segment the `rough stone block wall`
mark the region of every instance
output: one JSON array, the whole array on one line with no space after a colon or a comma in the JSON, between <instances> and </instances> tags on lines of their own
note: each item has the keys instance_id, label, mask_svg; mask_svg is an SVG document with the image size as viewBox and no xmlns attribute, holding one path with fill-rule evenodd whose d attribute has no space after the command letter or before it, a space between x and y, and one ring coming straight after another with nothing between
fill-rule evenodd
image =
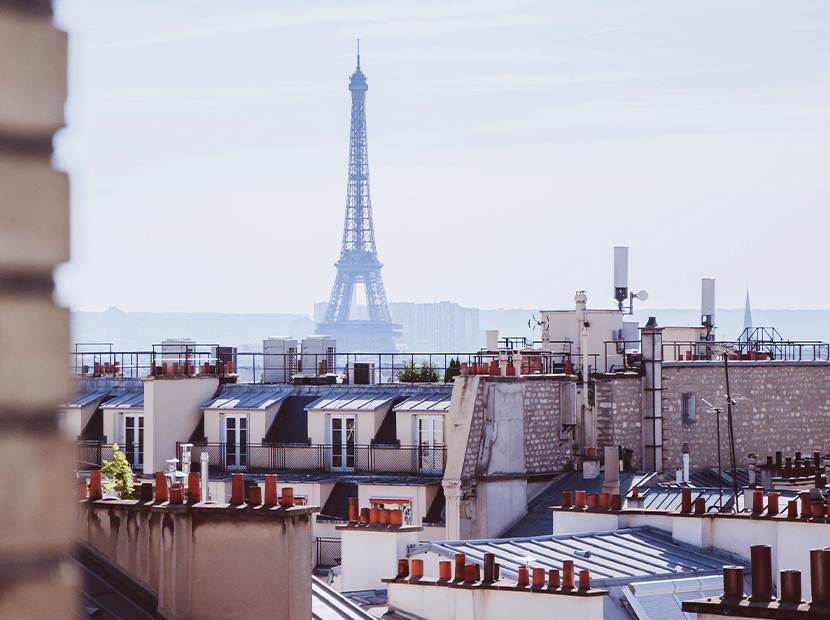
<instances>
[{"instance_id":1,"label":"rough stone block wall","mask_svg":"<svg viewBox=\"0 0 830 620\"><path fill-rule=\"evenodd\" d=\"M521 381L523 386L523 404L525 467L525 473L530 474L548 473L568 469L572 459L572 441L560 439L561 420L560 409L560 385L563 379L551 377L533 377L517 379L485 379L481 381L478 388L466 451L463 473L463 479L473 478L476 472L485 423L485 411L487 396L487 384L493 381Z\"/></svg>"},{"instance_id":2,"label":"rough stone block wall","mask_svg":"<svg viewBox=\"0 0 830 620\"><path fill-rule=\"evenodd\" d=\"M476 395L474 408L467 445L462 475L462 480L468 480L474 477L477 467L477 463L484 427L484 416L486 393L486 382L482 380L479 383Z\"/></svg>"},{"instance_id":3,"label":"rough stone block wall","mask_svg":"<svg viewBox=\"0 0 830 620\"><path fill-rule=\"evenodd\" d=\"M72 445L58 429L56 407L73 392L67 355L69 348L69 313L53 301L53 269L69 258L69 190L67 176L51 167L53 133L64 126L63 108L66 96L67 35L53 26L50 1L21 0L0 3L0 214L0 426L0 580L0 619L76 618L76 588L72 567L66 560L73 546L76 484Z\"/></svg>"},{"instance_id":4,"label":"rough stone block wall","mask_svg":"<svg viewBox=\"0 0 830 620\"><path fill-rule=\"evenodd\" d=\"M747 453L754 452L762 459L780 449L788 456L797 451L811 453L816 450L826 454L830 445L830 365L819 363L754 363L738 362L729 366L730 393L737 403L733 408L737 466L747 466ZM673 469L682 466L682 448L684 443L689 443L692 469L717 466L717 442L716 417L703 402L704 398L713 404L723 404L726 391L723 364L701 365L672 364L663 366L664 468ZM687 392L696 394L696 422L683 422L681 408L682 394ZM724 468L728 466L729 457L726 413L721 413L721 451Z\"/></svg>"},{"instance_id":5,"label":"rough stone block wall","mask_svg":"<svg viewBox=\"0 0 830 620\"><path fill-rule=\"evenodd\" d=\"M546 377L538 379L530 379L525 383L524 402L525 458L525 466L527 474L540 474L568 469L572 458L572 441L560 439L561 424L560 393L561 380Z\"/></svg>"},{"instance_id":6,"label":"rough stone block wall","mask_svg":"<svg viewBox=\"0 0 830 620\"><path fill-rule=\"evenodd\" d=\"M637 470L642 464L642 378L638 375L626 375L626 376L598 379L595 388L595 396L597 416L598 447L618 445L633 450L632 465Z\"/></svg>"}]
</instances>

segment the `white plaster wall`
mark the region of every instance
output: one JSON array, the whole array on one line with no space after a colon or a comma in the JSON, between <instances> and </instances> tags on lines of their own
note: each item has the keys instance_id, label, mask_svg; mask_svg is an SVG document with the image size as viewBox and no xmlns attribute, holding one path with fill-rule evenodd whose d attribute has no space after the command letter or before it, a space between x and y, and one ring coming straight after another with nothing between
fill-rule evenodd
<instances>
[{"instance_id":1,"label":"white plaster wall","mask_svg":"<svg viewBox=\"0 0 830 620\"><path fill-rule=\"evenodd\" d=\"M240 411L237 413L247 413L249 422L249 442L254 443L262 443L267 430L266 423L266 412L262 410L248 410L244 411Z\"/></svg>"},{"instance_id":2,"label":"white plaster wall","mask_svg":"<svg viewBox=\"0 0 830 620\"><path fill-rule=\"evenodd\" d=\"M502 620L521 616L527 618L567 618L571 620L603 620L603 596L592 597L483 589L479 590L401 583L389 583L387 592L389 606L429 620L459 620L473 618L480 620Z\"/></svg>"},{"instance_id":3,"label":"white plaster wall","mask_svg":"<svg viewBox=\"0 0 830 620\"><path fill-rule=\"evenodd\" d=\"M396 434L401 446L407 446L416 445L416 438L414 426L414 416L409 412L396 412Z\"/></svg>"},{"instance_id":4,"label":"white plaster wall","mask_svg":"<svg viewBox=\"0 0 830 620\"><path fill-rule=\"evenodd\" d=\"M370 507L370 498L408 498L411 502L413 521L411 525L418 526L425 515L427 508L425 508L423 502L424 497L423 490L426 488L422 486L407 486L362 484L358 486L359 507Z\"/></svg>"},{"instance_id":5,"label":"white plaster wall","mask_svg":"<svg viewBox=\"0 0 830 620\"><path fill-rule=\"evenodd\" d=\"M623 326L623 313L617 310L586 310L586 318L590 323L587 346L589 354L598 354L598 367L604 370L605 366L605 341L612 340L612 330L621 330ZM549 321L549 330L550 340L556 341L563 340L568 340L574 343L570 351L575 354L580 350L581 342L581 332L576 319L576 310L565 312L561 311L545 312L540 313ZM612 357L621 361L623 357L614 355ZM589 358L589 364L593 365L593 358ZM577 358L574 362L578 365L581 361ZM610 363L615 363L614 359L610 359ZM557 350L556 345L551 345Z\"/></svg>"},{"instance_id":6,"label":"white plaster wall","mask_svg":"<svg viewBox=\"0 0 830 620\"><path fill-rule=\"evenodd\" d=\"M169 377L148 377L144 379L145 401L145 471L166 471L165 460L176 456L176 441L185 441L189 438L202 416L201 406L215 395L219 385L218 378L205 376L187 377Z\"/></svg>"},{"instance_id":7,"label":"white plaster wall","mask_svg":"<svg viewBox=\"0 0 830 620\"><path fill-rule=\"evenodd\" d=\"M326 426L326 413L322 411L316 411L310 410L307 412L308 422L308 435L311 439L311 443L317 445L327 443ZM355 423L359 425L358 421Z\"/></svg>"},{"instance_id":8,"label":"white plaster wall","mask_svg":"<svg viewBox=\"0 0 830 620\"><path fill-rule=\"evenodd\" d=\"M624 526L620 524L618 515L610 513L598 513L578 511L553 511L553 534L558 535L589 533L616 530Z\"/></svg>"},{"instance_id":9,"label":"white plaster wall","mask_svg":"<svg viewBox=\"0 0 830 620\"><path fill-rule=\"evenodd\" d=\"M61 409L61 411L65 416L65 434L74 442L81 433L83 429L81 421L81 410L74 408Z\"/></svg>"},{"instance_id":10,"label":"white plaster wall","mask_svg":"<svg viewBox=\"0 0 830 620\"><path fill-rule=\"evenodd\" d=\"M487 394L484 433L478 467L484 467L486 475L513 473L524 473L525 467L524 398L524 383L487 383Z\"/></svg>"},{"instance_id":11,"label":"white plaster wall","mask_svg":"<svg viewBox=\"0 0 830 620\"><path fill-rule=\"evenodd\" d=\"M123 425L122 411L115 409L103 409L103 433L109 443L123 442L121 437ZM139 415L143 415L143 410L136 410Z\"/></svg>"},{"instance_id":12,"label":"white plaster wall","mask_svg":"<svg viewBox=\"0 0 830 620\"><path fill-rule=\"evenodd\" d=\"M213 409L211 410L204 410L204 426L205 436L208 442L215 443L221 442L222 436L221 434L220 411Z\"/></svg>"},{"instance_id":13,"label":"white plaster wall","mask_svg":"<svg viewBox=\"0 0 830 620\"><path fill-rule=\"evenodd\" d=\"M447 535L447 528L443 526L423 525L423 531L420 533L419 540L426 542L442 542L448 540ZM438 574L436 571L436 577Z\"/></svg>"},{"instance_id":14,"label":"white plaster wall","mask_svg":"<svg viewBox=\"0 0 830 620\"><path fill-rule=\"evenodd\" d=\"M393 578L397 573L398 560L407 557L407 546L417 544L419 532L416 528L405 530L376 530L347 528L341 530L342 571L341 576L341 591L346 592L385 588L385 584L380 580L384 578Z\"/></svg>"},{"instance_id":15,"label":"white plaster wall","mask_svg":"<svg viewBox=\"0 0 830 620\"><path fill-rule=\"evenodd\" d=\"M456 377L453 383L453 390L450 405L445 422L445 441L448 447L446 468L444 476L445 480L460 479L462 475L471 422L477 393L480 380L480 376L465 376L461 375ZM457 516L457 506L455 512Z\"/></svg>"},{"instance_id":16,"label":"white plaster wall","mask_svg":"<svg viewBox=\"0 0 830 620\"><path fill-rule=\"evenodd\" d=\"M500 536L504 531L527 513L526 486L526 479L515 480L480 482L476 486L475 525L475 538L494 538Z\"/></svg>"}]
</instances>

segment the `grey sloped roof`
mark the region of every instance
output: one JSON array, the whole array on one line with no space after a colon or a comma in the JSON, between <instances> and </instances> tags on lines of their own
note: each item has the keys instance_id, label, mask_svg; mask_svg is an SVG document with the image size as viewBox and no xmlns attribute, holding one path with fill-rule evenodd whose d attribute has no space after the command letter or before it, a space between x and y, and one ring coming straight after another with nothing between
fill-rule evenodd
<instances>
[{"instance_id":1,"label":"grey sloped roof","mask_svg":"<svg viewBox=\"0 0 830 620\"><path fill-rule=\"evenodd\" d=\"M158 600L154 594L107 558L86 543L79 543L75 550L74 560L79 576L79 609L76 617L82 620L152 620L157 619Z\"/></svg>"},{"instance_id":2,"label":"grey sloped roof","mask_svg":"<svg viewBox=\"0 0 830 620\"><path fill-rule=\"evenodd\" d=\"M109 396L112 391L108 389L97 390L86 392L81 392L76 394L73 399L61 405L62 408L83 408L92 405L96 405L105 398Z\"/></svg>"},{"instance_id":3,"label":"grey sloped roof","mask_svg":"<svg viewBox=\"0 0 830 620\"><path fill-rule=\"evenodd\" d=\"M623 590L623 595L627 599L634 614L638 620L696 620L696 614L684 613L681 608L683 601L716 596L720 596L723 591L723 576L715 575L696 578L692 578L632 583Z\"/></svg>"},{"instance_id":4,"label":"grey sloped roof","mask_svg":"<svg viewBox=\"0 0 830 620\"><path fill-rule=\"evenodd\" d=\"M643 498L643 508L647 510L672 511L681 510L682 486L667 486L661 485L640 489L640 494ZM704 498L706 503L707 511L721 503L726 509L732 509L734 504L733 494L731 484L720 491L716 488L701 488L691 487L691 498L693 503L698 497ZM786 505L789 500L798 499L799 492L795 490L782 490L775 491L779 494L779 511L786 511ZM739 488L737 507L738 512L744 511L746 507L743 490ZM751 505L747 508L751 510Z\"/></svg>"},{"instance_id":5,"label":"grey sloped roof","mask_svg":"<svg viewBox=\"0 0 830 620\"><path fill-rule=\"evenodd\" d=\"M224 387L218 396L201 406L203 410L211 409L220 410L266 410L279 404L291 394L291 390L284 387L275 387L267 385L229 385Z\"/></svg>"},{"instance_id":6,"label":"grey sloped roof","mask_svg":"<svg viewBox=\"0 0 830 620\"><path fill-rule=\"evenodd\" d=\"M312 575L312 617L316 620L375 620L375 617L364 611L354 603L316 577Z\"/></svg>"},{"instance_id":7,"label":"grey sloped roof","mask_svg":"<svg viewBox=\"0 0 830 620\"><path fill-rule=\"evenodd\" d=\"M306 410L313 411L375 411L387 405L400 396L399 392L348 391L344 393L333 392L325 395L306 406Z\"/></svg>"},{"instance_id":8,"label":"grey sloped roof","mask_svg":"<svg viewBox=\"0 0 830 620\"><path fill-rule=\"evenodd\" d=\"M410 412L416 413L425 412L425 413L434 412L439 413L448 411L450 404L452 393L445 391L439 392L429 392L415 395L398 404L393 407L393 411Z\"/></svg>"},{"instance_id":9,"label":"grey sloped roof","mask_svg":"<svg viewBox=\"0 0 830 620\"><path fill-rule=\"evenodd\" d=\"M537 536L549 535L553 530L552 517L548 507L553 506L561 506L563 491L583 490L589 493L601 493L604 481L604 473L593 479L584 479L581 470L562 474L552 481L548 487L529 503L527 514L516 522L501 535L502 538ZM628 494L633 486L639 486L641 490L646 486L656 482L657 474L649 473L621 472L619 481L620 487L620 493L624 496Z\"/></svg>"},{"instance_id":10,"label":"grey sloped roof","mask_svg":"<svg viewBox=\"0 0 830 620\"><path fill-rule=\"evenodd\" d=\"M495 539L429 543L415 548L411 554L427 551L451 558L457 553L465 553L469 561L483 564L484 552L495 553L503 576L516 579L519 566L525 566L562 569L563 560L572 560L576 571L590 570L592 586L605 587L627 584L637 580L670 579L678 576L689 577L719 574L724 565L745 561L721 550L700 548L673 540L669 532L647 526L642 526L608 532L527 538Z\"/></svg>"},{"instance_id":11,"label":"grey sloped roof","mask_svg":"<svg viewBox=\"0 0 830 620\"><path fill-rule=\"evenodd\" d=\"M129 391L120 393L104 403L101 407L103 409L124 409L128 408L143 409L144 403L144 394L143 389L139 391Z\"/></svg>"}]
</instances>

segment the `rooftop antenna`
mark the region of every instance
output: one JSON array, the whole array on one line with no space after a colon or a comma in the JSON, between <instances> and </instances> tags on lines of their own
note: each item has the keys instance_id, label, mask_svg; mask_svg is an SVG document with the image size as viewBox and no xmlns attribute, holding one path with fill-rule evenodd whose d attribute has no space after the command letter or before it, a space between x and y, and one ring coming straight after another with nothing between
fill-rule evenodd
<instances>
[{"instance_id":1,"label":"rooftop antenna","mask_svg":"<svg viewBox=\"0 0 830 620\"><path fill-rule=\"evenodd\" d=\"M359 48L360 40L358 37L357 42L357 68L360 69L360 50Z\"/></svg>"},{"instance_id":2,"label":"rooftop antenna","mask_svg":"<svg viewBox=\"0 0 830 620\"><path fill-rule=\"evenodd\" d=\"M614 249L614 299L618 302L619 310L625 313L624 303L628 301L629 306L627 314L633 315L633 302L635 298L644 303L648 298L648 294L644 289L636 293L629 291L628 282L628 246L616 246Z\"/></svg>"}]
</instances>

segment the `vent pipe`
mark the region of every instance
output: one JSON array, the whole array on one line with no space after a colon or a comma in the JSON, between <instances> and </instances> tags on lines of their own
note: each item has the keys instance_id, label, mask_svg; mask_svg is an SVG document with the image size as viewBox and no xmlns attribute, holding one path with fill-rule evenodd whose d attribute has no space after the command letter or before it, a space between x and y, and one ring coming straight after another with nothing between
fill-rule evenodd
<instances>
[{"instance_id":1,"label":"vent pipe","mask_svg":"<svg viewBox=\"0 0 830 620\"><path fill-rule=\"evenodd\" d=\"M211 499L209 495L209 475L208 471L209 461L209 454L205 451L200 454L200 463L201 475L200 479L201 485L201 497L203 502L207 502Z\"/></svg>"}]
</instances>

